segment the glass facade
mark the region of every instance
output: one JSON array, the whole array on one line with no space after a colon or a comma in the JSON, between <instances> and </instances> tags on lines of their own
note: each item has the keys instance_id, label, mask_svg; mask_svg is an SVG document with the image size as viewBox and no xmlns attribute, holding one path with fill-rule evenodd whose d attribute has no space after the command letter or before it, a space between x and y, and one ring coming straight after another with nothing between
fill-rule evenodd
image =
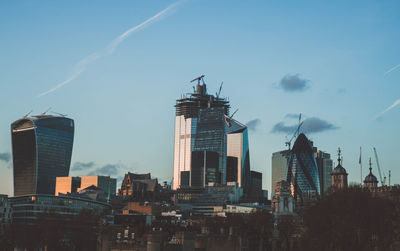
<instances>
[{"instance_id":1,"label":"glass facade","mask_svg":"<svg viewBox=\"0 0 400 251\"><path fill-rule=\"evenodd\" d=\"M320 193L321 190L318 169L313 149L310 142L304 134L300 134L297 138L291 151L288 163L288 167L287 180L291 182L292 187L295 199L298 200L303 201L307 199L319 198L321 194Z\"/></svg>"},{"instance_id":2,"label":"glass facade","mask_svg":"<svg viewBox=\"0 0 400 251\"><path fill-rule=\"evenodd\" d=\"M41 195L24 195L26 196L11 197L9 200L12 208L12 212L13 223L25 223L34 222L41 214L51 212L63 216L75 216L79 214L82 209L89 209L101 213L111 214L111 205L93 200L75 197L63 196Z\"/></svg>"},{"instance_id":3,"label":"glass facade","mask_svg":"<svg viewBox=\"0 0 400 251\"><path fill-rule=\"evenodd\" d=\"M228 116L230 106L227 100L218 96L211 95L207 94L206 86L198 84L194 93L186 95L186 97L177 100L176 106L175 129L174 152L173 185L172 188L175 190L182 186L186 186L189 179L189 186L204 186L210 183L226 184L226 182L233 180L238 183L240 187L250 184L250 165L247 127ZM232 158L236 158L236 165L232 162Z\"/></svg>"},{"instance_id":4,"label":"glass facade","mask_svg":"<svg viewBox=\"0 0 400 251\"><path fill-rule=\"evenodd\" d=\"M14 174L14 195L17 196L28 194L54 194L55 190L56 176L68 176L69 172L72 151L74 132L74 123L72 119L47 115L41 115L20 119L11 124Z\"/></svg>"},{"instance_id":5,"label":"glass facade","mask_svg":"<svg viewBox=\"0 0 400 251\"><path fill-rule=\"evenodd\" d=\"M287 174L288 160L290 155L288 150L286 150L282 151L276 152L272 154L271 167L271 173L272 171L271 180L271 193L272 191L271 197L273 197L277 183L283 180L287 180Z\"/></svg>"}]
</instances>

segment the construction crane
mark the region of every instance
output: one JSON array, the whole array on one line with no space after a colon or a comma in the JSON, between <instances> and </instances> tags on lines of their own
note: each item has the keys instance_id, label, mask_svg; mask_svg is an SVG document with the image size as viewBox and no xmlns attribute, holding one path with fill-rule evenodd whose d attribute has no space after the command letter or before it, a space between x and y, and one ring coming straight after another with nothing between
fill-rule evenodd
<instances>
[{"instance_id":1,"label":"construction crane","mask_svg":"<svg viewBox=\"0 0 400 251\"><path fill-rule=\"evenodd\" d=\"M293 139L299 135L299 131L301 126L302 126L303 122L301 122L301 112L299 115L299 123L297 128L293 135L289 141L285 142L285 145L287 145L289 150L291 149L291 143Z\"/></svg>"},{"instance_id":2,"label":"construction crane","mask_svg":"<svg viewBox=\"0 0 400 251\"><path fill-rule=\"evenodd\" d=\"M384 177L382 180L382 175L379 161L376 149L377 148L373 147L374 152L377 165L378 169L378 171L380 179L382 185L385 185L386 179L386 177L384 173L383 172Z\"/></svg>"},{"instance_id":3,"label":"construction crane","mask_svg":"<svg viewBox=\"0 0 400 251\"><path fill-rule=\"evenodd\" d=\"M225 123L226 123L228 127L231 127L231 125L230 121L239 109L236 109L232 114L230 117L225 117Z\"/></svg>"},{"instance_id":4,"label":"construction crane","mask_svg":"<svg viewBox=\"0 0 400 251\"><path fill-rule=\"evenodd\" d=\"M32 112L34 110L32 110L24 116L22 117L24 118L28 117Z\"/></svg>"},{"instance_id":5,"label":"construction crane","mask_svg":"<svg viewBox=\"0 0 400 251\"><path fill-rule=\"evenodd\" d=\"M46 111L41 114L42 115L44 115L51 110L51 107L49 107Z\"/></svg>"},{"instance_id":6,"label":"construction crane","mask_svg":"<svg viewBox=\"0 0 400 251\"><path fill-rule=\"evenodd\" d=\"M200 84L200 80L201 82L202 80L204 85L204 80L202 79L206 76L204 75L202 75L190 81L191 83L195 81L197 81L198 84Z\"/></svg>"},{"instance_id":7,"label":"construction crane","mask_svg":"<svg viewBox=\"0 0 400 251\"><path fill-rule=\"evenodd\" d=\"M224 82L222 82L219 89L218 93L216 93L216 99L218 99L220 95L222 89L223 83Z\"/></svg>"}]
</instances>

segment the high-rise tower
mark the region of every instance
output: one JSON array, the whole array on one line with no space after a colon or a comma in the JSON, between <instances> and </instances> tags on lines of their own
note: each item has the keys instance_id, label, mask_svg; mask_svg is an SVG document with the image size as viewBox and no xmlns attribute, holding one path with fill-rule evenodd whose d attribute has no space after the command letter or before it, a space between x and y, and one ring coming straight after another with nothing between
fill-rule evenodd
<instances>
[{"instance_id":1,"label":"high-rise tower","mask_svg":"<svg viewBox=\"0 0 400 251\"><path fill-rule=\"evenodd\" d=\"M233 181L238 182L239 186L243 186L250 177L247 127L228 116L230 106L228 100L220 97L218 92L215 96L207 93L206 85L203 80L204 75L193 80L197 82L194 92L176 101L175 133L174 150L173 189L177 189L186 186L199 186L203 187L210 183L226 184L226 182Z\"/></svg>"},{"instance_id":2,"label":"high-rise tower","mask_svg":"<svg viewBox=\"0 0 400 251\"><path fill-rule=\"evenodd\" d=\"M13 163L14 185L14 196L33 194L55 194L55 189L56 177L69 175L70 166L74 134L74 120L65 117L46 115L38 115L40 116L25 117L16 121L11 124Z\"/></svg>"},{"instance_id":3,"label":"high-rise tower","mask_svg":"<svg viewBox=\"0 0 400 251\"><path fill-rule=\"evenodd\" d=\"M302 132L297 138L291 151L288 163L287 181L291 184L294 197L297 201L302 202L308 200L313 200L320 197L320 182L317 164L311 142L308 139Z\"/></svg>"}]
</instances>

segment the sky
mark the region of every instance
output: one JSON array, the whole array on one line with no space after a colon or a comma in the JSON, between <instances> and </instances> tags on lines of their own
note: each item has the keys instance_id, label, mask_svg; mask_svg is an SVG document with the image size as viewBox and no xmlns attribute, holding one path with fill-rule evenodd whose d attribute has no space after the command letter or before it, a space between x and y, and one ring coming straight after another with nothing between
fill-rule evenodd
<instances>
[{"instance_id":1,"label":"sky","mask_svg":"<svg viewBox=\"0 0 400 251\"><path fill-rule=\"evenodd\" d=\"M342 148L343 164L349 174L349 182L360 182L359 151L362 146L363 177L368 173L367 158L372 157L373 173L378 176L372 148L376 146L381 167L386 174L391 170L393 183L400 183L398 151L400 112L400 18L398 1L227 1L195 0L173 1L162 0L158 1L20 1L1 1L0 9L0 193L13 195L10 124L32 110L32 114L41 114L51 107L51 112L66 114L75 121L75 135L70 175L110 175L121 180L125 172L150 173L161 181L171 181L173 168L174 106L176 99L193 90L189 80L204 74L209 93L218 92L221 81L225 82L220 96L228 97L233 111L239 108L234 118L249 126L249 134L251 169L263 173L263 188L271 189L271 157L273 152L286 149L285 143L297 126L299 112L304 122L302 129L318 149L328 152L337 164L337 147Z\"/></svg>"}]
</instances>

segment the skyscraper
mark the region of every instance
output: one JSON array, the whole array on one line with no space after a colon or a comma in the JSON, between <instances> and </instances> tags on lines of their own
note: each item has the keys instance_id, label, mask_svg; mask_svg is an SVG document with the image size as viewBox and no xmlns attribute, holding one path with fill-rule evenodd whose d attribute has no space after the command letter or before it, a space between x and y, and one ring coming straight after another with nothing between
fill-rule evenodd
<instances>
[{"instance_id":1,"label":"skyscraper","mask_svg":"<svg viewBox=\"0 0 400 251\"><path fill-rule=\"evenodd\" d=\"M46 115L37 115L39 116L25 117L16 121L11 124L13 163L14 185L14 196L33 194L55 194L55 189L56 177L61 176L68 176L70 167L74 134L74 120L65 117Z\"/></svg>"},{"instance_id":2,"label":"skyscraper","mask_svg":"<svg viewBox=\"0 0 400 251\"><path fill-rule=\"evenodd\" d=\"M250 179L250 165L249 157L247 127L228 116L229 114L229 103L226 99L219 97L219 92L215 96L207 94L206 84L202 82L203 76L194 80L197 84L193 93L189 94L183 98L177 100L176 107L174 153L173 190L183 186L198 186L203 187L210 183L226 184L226 182L233 181L238 182L241 187Z\"/></svg>"},{"instance_id":3,"label":"skyscraper","mask_svg":"<svg viewBox=\"0 0 400 251\"><path fill-rule=\"evenodd\" d=\"M291 150L288 165L288 173L287 179L291 184L295 200L301 202L308 200L312 200L320 197L320 182L318 170L313 148L311 143L305 135L302 132L297 138L292 149Z\"/></svg>"},{"instance_id":4,"label":"skyscraper","mask_svg":"<svg viewBox=\"0 0 400 251\"><path fill-rule=\"evenodd\" d=\"M289 155L290 151L289 150L285 150L283 151L275 152L272 154L271 165L271 170L272 174L271 175L271 192L274 193L277 183L283 180L287 180L287 174L288 162L290 154ZM272 193L271 198L273 195Z\"/></svg>"},{"instance_id":5,"label":"skyscraper","mask_svg":"<svg viewBox=\"0 0 400 251\"><path fill-rule=\"evenodd\" d=\"M318 169L320 180L320 184L321 190L320 194L323 196L329 189L330 188L332 183L331 180L332 179L331 175L333 167L333 162L330 156L330 154L319 150L316 153L316 158Z\"/></svg>"}]
</instances>

